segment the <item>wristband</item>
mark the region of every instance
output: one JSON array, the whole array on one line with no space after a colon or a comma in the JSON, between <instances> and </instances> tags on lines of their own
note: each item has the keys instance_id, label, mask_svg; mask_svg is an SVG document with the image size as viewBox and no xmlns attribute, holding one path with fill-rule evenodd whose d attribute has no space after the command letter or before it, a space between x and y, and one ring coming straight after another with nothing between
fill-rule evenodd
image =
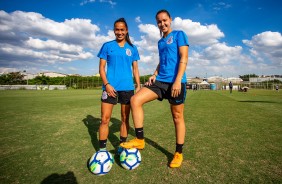
<instances>
[{"instance_id":1,"label":"wristband","mask_svg":"<svg viewBox=\"0 0 282 184\"><path fill-rule=\"evenodd\" d=\"M156 74L152 74L156 77L158 76Z\"/></svg>"},{"instance_id":2,"label":"wristband","mask_svg":"<svg viewBox=\"0 0 282 184\"><path fill-rule=\"evenodd\" d=\"M107 83L106 85L105 83L105 87L109 84L111 83Z\"/></svg>"}]
</instances>

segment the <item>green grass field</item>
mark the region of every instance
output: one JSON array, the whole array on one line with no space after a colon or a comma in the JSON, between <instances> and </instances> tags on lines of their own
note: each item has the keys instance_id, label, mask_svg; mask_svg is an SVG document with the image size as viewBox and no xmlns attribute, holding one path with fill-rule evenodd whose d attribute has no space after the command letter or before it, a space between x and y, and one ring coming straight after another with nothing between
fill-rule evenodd
<instances>
[{"instance_id":1,"label":"green grass field","mask_svg":"<svg viewBox=\"0 0 282 184\"><path fill-rule=\"evenodd\" d=\"M136 170L128 171L120 167L117 156L111 172L104 176L96 176L90 173L87 167L87 161L98 148L98 130L100 118L100 90L31 91L23 90L16 91L0 91L0 183L24 183L28 184L35 183L77 183L81 184L92 183L191 183L282 183L282 92L259 90L251 90L246 93L234 91L232 95L227 91L188 91L185 110L185 118L187 127L186 142L184 149L184 162L180 169L171 169L167 166L173 155L175 147L174 127L170 113L169 105L167 101L162 102L156 101L146 104L144 108L145 114L144 128L146 140L146 148L141 151L142 157L142 163ZM110 134L107 148L113 155L119 142L120 108L118 104L114 109L110 126ZM131 128L129 138L133 138L135 129Z\"/></svg>"}]
</instances>

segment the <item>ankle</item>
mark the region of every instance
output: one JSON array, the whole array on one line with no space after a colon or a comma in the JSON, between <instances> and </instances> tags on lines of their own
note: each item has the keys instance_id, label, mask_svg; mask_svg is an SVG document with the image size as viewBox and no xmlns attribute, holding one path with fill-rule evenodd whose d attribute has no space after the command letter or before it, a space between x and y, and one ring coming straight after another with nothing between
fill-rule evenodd
<instances>
[{"instance_id":1,"label":"ankle","mask_svg":"<svg viewBox=\"0 0 282 184\"><path fill-rule=\"evenodd\" d=\"M144 139L144 136L143 127L139 128L135 128L135 133L137 138L140 139Z\"/></svg>"}]
</instances>

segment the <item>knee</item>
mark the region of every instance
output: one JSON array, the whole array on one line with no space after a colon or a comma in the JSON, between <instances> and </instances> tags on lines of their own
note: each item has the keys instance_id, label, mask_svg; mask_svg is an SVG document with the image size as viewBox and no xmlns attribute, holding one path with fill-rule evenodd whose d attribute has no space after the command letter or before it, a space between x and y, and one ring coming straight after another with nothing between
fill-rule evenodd
<instances>
[{"instance_id":1,"label":"knee","mask_svg":"<svg viewBox=\"0 0 282 184\"><path fill-rule=\"evenodd\" d=\"M104 116L102 116L101 121L101 125L105 125L108 126L110 121L110 117Z\"/></svg>"},{"instance_id":2,"label":"knee","mask_svg":"<svg viewBox=\"0 0 282 184\"><path fill-rule=\"evenodd\" d=\"M124 123L128 123L129 121L129 114L123 113L121 115L121 122Z\"/></svg>"},{"instance_id":3,"label":"knee","mask_svg":"<svg viewBox=\"0 0 282 184\"><path fill-rule=\"evenodd\" d=\"M132 98L131 96L130 103L131 107L135 107L140 105L140 100L138 100L138 98L135 94Z\"/></svg>"},{"instance_id":4,"label":"knee","mask_svg":"<svg viewBox=\"0 0 282 184\"><path fill-rule=\"evenodd\" d=\"M173 112L172 116L175 123L180 122L182 119L183 121L183 113L179 112Z\"/></svg>"}]
</instances>

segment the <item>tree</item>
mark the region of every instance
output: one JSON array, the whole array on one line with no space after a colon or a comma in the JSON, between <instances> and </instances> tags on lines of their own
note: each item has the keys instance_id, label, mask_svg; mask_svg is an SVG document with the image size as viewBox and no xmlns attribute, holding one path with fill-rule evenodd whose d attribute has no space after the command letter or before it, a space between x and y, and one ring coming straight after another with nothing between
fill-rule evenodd
<instances>
[{"instance_id":1,"label":"tree","mask_svg":"<svg viewBox=\"0 0 282 184\"><path fill-rule=\"evenodd\" d=\"M37 84L44 85L48 85L50 80L50 77L43 75L41 76L36 76L34 79L34 83Z\"/></svg>"},{"instance_id":2,"label":"tree","mask_svg":"<svg viewBox=\"0 0 282 184\"><path fill-rule=\"evenodd\" d=\"M12 72L10 73L1 75L0 78L0 84L6 85L10 85L25 84L24 75L19 72Z\"/></svg>"},{"instance_id":3,"label":"tree","mask_svg":"<svg viewBox=\"0 0 282 184\"><path fill-rule=\"evenodd\" d=\"M255 74L248 74L244 75L239 75L239 79L240 78L244 81L249 81L249 78L254 77L259 77Z\"/></svg>"}]
</instances>

